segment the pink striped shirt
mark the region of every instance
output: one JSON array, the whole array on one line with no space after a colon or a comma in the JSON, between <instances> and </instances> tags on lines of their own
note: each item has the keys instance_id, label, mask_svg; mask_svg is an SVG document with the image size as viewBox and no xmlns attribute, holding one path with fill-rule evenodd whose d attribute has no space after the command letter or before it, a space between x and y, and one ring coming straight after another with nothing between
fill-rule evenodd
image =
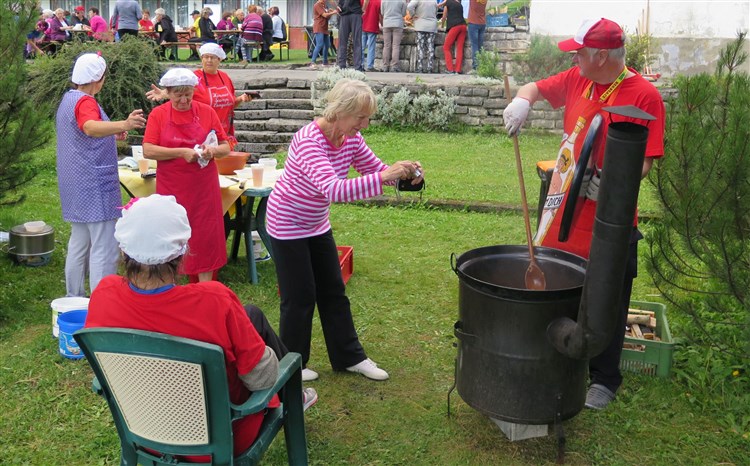
<instances>
[{"instance_id":1,"label":"pink striped shirt","mask_svg":"<svg viewBox=\"0 0 750 466\"><path fill-rule=\"evenodd\" d=\"M272 237L283 240L304 238L323 234L331 228L329 221L329 210L332 202L349 202L368 198L382 194L382 181L380 172L388 168L368 147L360 133L353 137L347 137L341 147L337 148L327 139L315 121L299 130L293 137L281 178L277 181L268 201L267 216L267 230ZM363 176L346 179L351 166Z\"/></svg>"}]
</instances>

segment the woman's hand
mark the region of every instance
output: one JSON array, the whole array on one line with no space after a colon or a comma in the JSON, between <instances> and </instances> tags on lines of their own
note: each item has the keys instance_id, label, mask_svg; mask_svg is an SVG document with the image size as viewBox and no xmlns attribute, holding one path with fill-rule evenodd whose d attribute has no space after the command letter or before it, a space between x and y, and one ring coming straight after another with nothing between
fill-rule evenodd
<instances>
[{"instance_id":1,"label":"woman's hand","mask_svg":"<svg viewBox=\"0 0 750 466\"><path fill-rule=\"evenodd\" d=\"M154 101L162 101L168 99L168 94L166 89L162 89L155 85L151 83L151 90L147 91L145 95L149 100Z\"/></svg>"},{"instance_id":2,"label":"woman's hand","mask_svg":"<svg viewBox=\"0 0 750 466\"><path fill-rule=\"evenodd\" d=\"M206 160L208 160L215 157L216 155L216 151L218 148L218 146L211 146L201 145L202 155L201 157Z\"/></svg>"},{"instance_id":3,"label":"woman's hand","mask_svg":"<svg viewBox=\"0 0 750 466\"><path fill-rule=\"evenodd\" d=\"M197 161L200 156L200 155L195 149L191 148L185 148L182 157L187 163L193 163L197 162Z\"/></svg>"},{"instance_id":4,"label":"woman's hand","mask_svg":"<svg viewBox=\"0 0 750 466\"><path fill-rule=\"evenodd\" d=\"M135 129L140 129L145 127L147 121L143 114L143 109L137 109L132 111L125 122L128 130Z\"/></svg>"},{"instance_id":5,"label":"woman's hand","mask_svg":"<svg viewBox=\"0 0 750 466\"><path fill-rule=\"evenodd\" d=\"M381 173L381 178L384 182L393 181L401 179L413 179L412 184L418 184L423 178L423 172L421 164L417 161L397 161Z\"/></svg>"}]
</instances>

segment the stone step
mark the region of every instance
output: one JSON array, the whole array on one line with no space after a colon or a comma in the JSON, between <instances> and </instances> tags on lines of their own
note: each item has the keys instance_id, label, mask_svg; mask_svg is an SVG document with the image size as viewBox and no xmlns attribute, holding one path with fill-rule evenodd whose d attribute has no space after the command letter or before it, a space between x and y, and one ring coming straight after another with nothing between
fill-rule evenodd
<instances>
[{"instance_id":1,"label":"stone step","mask_svg":"<svg viewBox=\"0 0 750 466\"><path fill-rule=\"evenodd\" d=\"M235 111L235 121L237 122L241 120L266 120L274 118L290 119L295 120L304 120L311 121L314 117L314 110L290 109L286 109L282 108L278 109L264 109L245 109Z\"/></svg>"},{"instance_id":2,"label":"stone step","mask_svg":"<svg viewBox=\"0 0 750 466\"><path fill-rule=\"evenodd\" d=\"M248 131L253 132L268 131L293 133L312 121L308 119L302 120L294 120L278 118L271 118L267 120L235 120L235 129L238 131Z\"/></svg>"},{"instance_id":3,"label":"stone step","mask_svg":"<svg viewBox=\"0 0 750 466\"><path fill-rule=\"evenodd\" d=\"M290 132L262 131L264 130L248 131L240 130L236 128L235 136L239 142L256 143L284 143L289 144L294 134Z\"/></svg>"},{"instance_id":4,"label":"stone step","mask_svg":"<svg viewBox=\"0 0 750 466\"><path fill-rule=\"evenodd\" d=\"M265 101L267 109L286 109L309 110L313 110L313 105L310 98L305 99L262 99Z\"/></svg>"},{"instance_id":5,"label":"stone step","mask_svg":"<svg viewBox=\"0 0 750 466\"><path fill-rule=\"evenodd\" d=\"M270 100L273 99L305 99L309 100L311 97L311 91L308 89L264 89L259 91L262 99Z\"/></svg>"},{"instance_id":6,"label":"stone step","mask_svg":"<svg viewBox=\"0 0 750 466\"><path fill-rule=\"evenodd\" d=\"M239 143L237 147L239 151L251 153L253 156L258 157L262 155L273 154L279 152L286 152L288 149L288 143Z\"/></svg>"}]
</instances>

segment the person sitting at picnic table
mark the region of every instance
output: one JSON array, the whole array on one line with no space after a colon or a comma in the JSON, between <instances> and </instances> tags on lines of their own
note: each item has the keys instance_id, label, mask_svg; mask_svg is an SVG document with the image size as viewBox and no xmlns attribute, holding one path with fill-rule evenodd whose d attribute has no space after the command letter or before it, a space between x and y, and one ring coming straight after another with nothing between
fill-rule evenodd
<instances>
[{"instance_id":1,"label":"person sitting at picnic table","mask_svg":"<svg viewBox=\"0 0 750 466\"><path fill-rule=\"evenodd\" d=\"M371 88L365 82L345 78L338 81L326 96L327 103L322 116L301 129L293 136L284 170L269 198L267 210L267 229L270 236L281 299L280 308L280 337L289 350L300 353L303 360L303 380L315 380L319 374L306 367L310 356L312 323L316 302L332 370L356 372L375 380L386 380L390 375L368 358L360 343L353 321L349 299L346 295L338 254L329 219L331 202L351 202L383 194L383 184L394 185L398 180L412 179L412 185L422 182L421 164L415 161L399 161L390 166L383 163L366 144L360 132L369 125L369 119L377 108L377 100ZM361 176L348 179L349 168L354 168Z\"/></svg>"},{"instance_id":2,"label":"person sitting at picnic table","mask_svg":"<svg viewBox=\"0 0 750 466\"><path fill-rule=\"evenodd\" d=\"M160 56L166 59L167 48L164 44L177 42L178 38L174 27L172 19L168 16L163 8L159 8L155 10L155 30L158 34L158 41L160 45ZM176 48L170 48L170 55L169 60L177 60L177 52Z\"/></svg>"},{"instance_id":3,"label":"person sitting at picnic table","mask_svg":"<svg viewBox=\"0 0 750 466\"><path fill-rule=\"evenodd\" d=\"M259 7L257 12L261 17L263 27L262 36L262 49L260 55L260 61L271 61L275 55L271 52L270 48L273 42L273 21L270 15L266 11Z\"/></svg>"},{"instance_id":4,"label":"person sitting at picnic table","mask_svg":"<svg viewBox=\"0 0 750 466\"><path fill-rule=\"evenodd\" d=\"M253 100L252 96L246 93L236 96L233 82L229 75L219 69L220 62L225 59L226 55L221 47L214 43L206 43L199 48L203 68L193 71L199 81L193 97L195 101L203 103L212 107L218 116L224 130L228 135L231 147L235 144L233 120L234 109L241 104ZM161 101L169 98L168 91L152 84L151 90L146 93L148 99L154 101Z\"/></svg>"},{"instance_id":5,"label":"person sitting at picnic table","mask_svg":"<svg viewBox=\"0 0 750 466\"><path fill-rule=\"evenodd\" d=\"M107 62L97 53L84 53L75 62L71 77L74 87L63 95L56 114L57 154L56 165L63 219L72 225L65 262L66 296L86 296L85 278L88 273L90 291L94 290L102 278L116 272L119 256L114 237L115 222L118 217L121 197L117 166L117 152L116 139L125 140L128 130L143 128L147 122L141 109L133 110L125 121L111 121L94 97L102 90L106 77Z\"/></svg>"},{"instance_id":6,"label":"person sitting at picnic table","mask_svg":"<svg viewBox=\"0 0 750 466\"><path fill-rule=\"evenodd\" d=\"M83 26L90 27L90 23L86 15L85 8L81 5L75 7L74 11L74 15L70 18L70 25L74 27L79 24L81 25L80 28L83 28Z\"/></svg>"},{"instance_id":7,"label":"person sitting at picnic table","mask_svg":"<svg viewBox=\"0 0 750 466\"><path fill-rule=\"evenodd\" d=\"M283 19L279 15L280 10L277 6L273 6L269 8L269 15L271 16L273 25L273 33L272 37L274 43L282 42L286 40L287 36L286 29L286 25Z\"/></svg>"},{"instance_id":8,"label":"person sitting at picnic table","mask_svg":"<svg viewBox=\"0 0 750 466\"><path fill-rule=\"evenodd\" d=\"M70 30L73 28L65 21L65 10L59 8L54 11L54 16L48 20L49 28L45 33L48 38L52 41L63 42L70 39Z\"/></svg>"},{"instance_id":9,"label":"person sitting at picnic table","mask_svg":"<svg viewBox=\"0 0 750 466\"><path fill-rule=\"evenodd\" d=\"M139 32L144 33L154 32L155 30L154 24L150 18L150 12L147 8L142 11L142 18L138 22ZM155 33L151 34L145 34L143 35L149 38L154 39L158 38L158 34Z\"/></svg>"},{"instance_id":10,"label":"person sitting at picnic table","mask_svg":"<svg viewBox=\"0 0 750 466\"><path fill-rule=\"evenodd\" d=\"M247 64L247 60L252 58L252 48L254 47L254 43L262 43L263 39L263 22L261 17L258 13L258 9L257 5L249 5L247 8L247 13L241 27L242 31L239 43L243 53L243 58L240 64Z\"/></svg>"},{"instance_id":11,"label":"person sitting at picnic table","mask_svg":"<svg viewBox=\"0 0 750 466\"><path fill-rule=\"evenodd\" d=\"M186 208L194 232L189 244L191 252L182 262L182 272L192 280L204 281L211 280L227 260L223 215L217 168L214 158L224 157L230 152L228 137L215 111L209 106L194 99L195 88L199 82L198 77L191 71L185 68L172 68L166 72L160 81L160 86L165 86L169 101L154 108L149 116L143 141L143 157L158 161L158 175L156 181L156 193L175 196L178 202ZM206 143L212 131L215 135L215 146Z\"/></svg>"},{"instance_id":12,"label":"person sitting at picnic table","mask_svg":"<svg viewBox=\"0 0 750 466\"><path fill-rule=\"evenodd\" d=\"M245 17L245 11L242 9L237 9L234 13L232 17L233 29L237 30L241 30ZM241 34L236 37L235 53L239 60L243 60L243 52L240 39L241 38Z\"/></svg>"},{"instance_id":13,"label":"person sitting at picnic table","mask_svg":"<svg viewBox=\"0 0 750 466\"><path fill-rule=\"evenodd\" d=\"M107 24L106 20L99 15L99 9L95 7L90 7L88 12L90 25L90 33L93 38L99 40L113 40Z\"/></svg>"},{"instance_id":14,"label":"person sitting at picnic table","mask_svg":"<svg viewBox=\"0 0 750 466\"><path fill-rule=\"evenodd\" d=\"M222 18L216 26L216 29L222 31L229 31L235 29L234 23L232 21L232 12L226 11L222 14ZM225 34L221 34L218 40L224 51L227 55L231 51L235 43L236 39L236 35Z\"/></svg>"},{"instance_id":15,"label":"person sitting at picnic table","mask_svg":"<svg viewBox=\"0 0 750 466\"><path fill-rule=\"evenodd\" d=\"M213 31L216 29L216 26L210 18L213 12L210 8L206 7L201 10L199 20L198 18L196 29L196 37L191 37L188 42L193 43L216 42L216 39ZM200 58L194 45L191 45L191 55L188 60L199 60Z\"/></svg>"},{"instance_id":16,"label":"person sitting at picnic table","mask_svg":"<svg viewBox=\"0 0 750 466\"><path fill-rule=\"evenodd\" d=\"M155 194L145 198L136 199L122 210L122 217L116 221L114 236L122 253L124 264L124 276L108 275L92 294L85 323L86 328L123 328L162 333L219 345L226 354L225 363L231 403L240 404L247 400L251 392L271 388L278 378L279 360L288 353L261 310L253 305L243 306L234 292L219 282L206 282L184 285L177 284L179 263L191 254L187 244L191 236L191 228L185 208L177 203L174 197ZM257 437L264 418L264 411L232 422L234 455L246 451ZM304 410L313 405L319 397L313 388L305 388L302 393ZM209 457L195 456L185 459L204 463L211 462ZM279 407L280 401L277 394L269 403L268 408Z\"/></svg>"}]
</instances>

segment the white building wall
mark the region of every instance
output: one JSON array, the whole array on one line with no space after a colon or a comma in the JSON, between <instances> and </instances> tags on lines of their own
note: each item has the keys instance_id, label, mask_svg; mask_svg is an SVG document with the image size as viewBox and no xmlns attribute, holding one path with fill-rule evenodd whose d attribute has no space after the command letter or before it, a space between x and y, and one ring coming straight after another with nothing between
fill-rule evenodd
<instances>
[{"instance_id":1,"label":"white building wall","mask_svg":"<svg viewBox=\"0 0 750 466\"><path fill-rule=\"evenodd\" d=\"M629 34L648 32L655 40L651 51L657 60L652 67L654 72L659 72L667 76L679 73L690 74L713 70L719 52L727 43L736 38L737 31L750 31L750 0L735 1L721 0L686 0L680 1L662 0L603 1L589 0L532 0L530 7L530 33L548 35L558 39L572 37L584 19L605 17L616 22L625 28ZM750 63L746 63L746 70L750 72Z\"/></svg>"}]
</instances>

